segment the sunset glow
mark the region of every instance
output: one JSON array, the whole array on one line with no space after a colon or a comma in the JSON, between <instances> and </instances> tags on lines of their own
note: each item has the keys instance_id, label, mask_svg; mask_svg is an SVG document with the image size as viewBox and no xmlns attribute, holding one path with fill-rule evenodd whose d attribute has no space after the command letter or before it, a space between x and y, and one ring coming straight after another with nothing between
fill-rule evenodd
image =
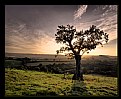
<instances>
[{"instance_id":1,"label":"sunset glow","mask_svg":"<svg viewBox=\"0 0 121 99\"><path fill-rule=\"evenodd\" d=\"M5 8L5 52L12 53L22 53L43 54L56 54L56 50L60 49L60 47L64 45L60 44L57 44L55 40L55 35L58 25L65 25L69 24L74 25L75 29L79 31L83 29L84 30L89 29L90 25L95 25L102 30L103 30L109 34L109 40L108 44L107 44L102 47L98 47L94 50L93 50L87 55L110 55L117 56L117 12L118 6L116 5L6 5Z\"/></svg>"}]
</instances>

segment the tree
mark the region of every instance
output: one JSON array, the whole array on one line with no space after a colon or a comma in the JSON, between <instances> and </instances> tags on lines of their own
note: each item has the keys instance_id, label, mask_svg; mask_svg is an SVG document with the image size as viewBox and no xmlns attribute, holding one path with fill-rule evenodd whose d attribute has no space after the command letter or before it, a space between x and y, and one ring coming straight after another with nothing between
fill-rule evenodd
<instances>
[{"instance_id":1,"label":"tree","mask_svg":"<svg viewBox=\"0 0 121 99\"><path fill-rule=\"evenodd\" d=\"M75 27L74 29L74 26L69 25L65 26L61 25L62 26L58 26L57 33L55 34L56 38L57 39L55 39L57 43L60 43L65 45L59 49L61 50L56 50L58 56L59 53L68 52L64 55L70 58L75 58L76 62L76 71L75 76L76 74L76 80L83 80L83 73L81 67L81 58L82 56L86 51L88 54L90 50L91 52L91 50L96 48L98 46L96 45L101 45L103 47L104 44L108 42L108 36L109 34L102 32L104 31L97 28L94 25L90 26L89 30L85 30L85 31L82 30L78 32L77 32Z\"/></svg>"}]
</instances>

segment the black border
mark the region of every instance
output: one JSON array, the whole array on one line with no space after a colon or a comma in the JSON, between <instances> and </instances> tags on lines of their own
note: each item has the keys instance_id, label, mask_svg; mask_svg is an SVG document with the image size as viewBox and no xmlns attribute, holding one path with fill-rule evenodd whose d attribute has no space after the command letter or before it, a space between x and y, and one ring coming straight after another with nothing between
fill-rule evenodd
<instances>
[{"instance_id":1,"label":"black border","mask_svg":"<svg viewBox=\"0 0 121 99\"><path fill-rule=\"evenodd\" d=\"M5 16L4 12L5 14L4 9L5 11L4 5L0 4L0 13L1 11L0 20L1 20L0 23L0 96L4 97L5 89L5 85L4 87L5 82L4 78L5 80L5 74L4 63L5 49L5 41L4 43L5 39L5 32L4 25L5 27L4 18L5 18L4 14Z\"/></svg>"},{"instance_id":2,"label":"black border","mask_svg":"<svg viewBox=\"0 0 121 99\"><path fill-rule=\"evenodd\" d=\"M0 23L0 96L3 97L4 97L5 93L5 70L4 66L5 50L5 5L77 5L81 4L96 5L107 5L105 4L110 5L108 4L113 5L118 5L118 9L119 9L120 6L119 7L119 3L118 0L62 0L64 1L60 0L0 0L0 13L1 11L0 20L1 20ZM119 60L120 59L119 56L120 51L119 50L119 43L120 45L119 38L120 40L119 33L119 28L120 30L119 25L119 17L120 15L119 10L118 11L118 46L117 46L118 48L118 66L120 61ZM120 85L119 80L120 82L119 77L120 74L118 70L119 75L118 76L118 85ZM116 96L118 97L120 95ZM117 93L119 94L121 93Z\"/></svg>"},{"instance_id":3,"label":"black border","mask_svg":"<svg viewBox=\"0 0 121 99\"><path fill-rule=\"evenodd\" d=\"M119 5L118 0L1 0L1 2L5 5L14 5L12 4L19 5L24 5L22 4L27 5L29 4L30 6L30 4L35 5L42 5L40 4L46 5L47 4L51 5L55 4L60 5L60 4L69 5L69 4L74 5L82 4L86 4L90 5L88 4L93 5L94 4L98 5L102 5L105 4L103 5L107 4L114 5L118 5L118 3Z\"/></svg>"}]
</instances>

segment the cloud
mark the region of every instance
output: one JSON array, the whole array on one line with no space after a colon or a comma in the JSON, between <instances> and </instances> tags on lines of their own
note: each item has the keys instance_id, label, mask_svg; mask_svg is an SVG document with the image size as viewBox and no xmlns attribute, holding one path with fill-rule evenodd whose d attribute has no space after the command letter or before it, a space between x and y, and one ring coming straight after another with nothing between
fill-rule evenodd
<instances>
[{"instance_id":1,"label":"cloud","mask_svg":"<svg viewBox=\"0 0 121 99\"><path fill-rule=\"evenodd\" d=\"M62 25L60 24L66 25L70 22L73 26L73 22L77 30L86 29L87 29L93 24L102 29L106 32L109 33L109 40L112 40L117 38L117 6L115 5L95 5L97 6L91 5L80 5L78 9L75 11L76 6L77 8L77 5L71 6L69 6L69 9L67 6L63 7L56 9L57 5L53 10L53 6L46 9L47 6L41 6L39 9L39 5L36 9L35 7L29 8L25 6L23 8L23 6L16 8L15 7L11 9L11 8L8 7L6 11L5 22L5 48L6 52L14 52L33 53L56 53L56 50L60 48L61 45L55 43L54 33L56 33L56 29L58 25ZM72 8L75 6L75 8L73 10ZM66 10L65 7L67 7ZM49 14L49 18L48 16Z\"/></svg>"},{"instance_id":2,"label":"cloud","mask_svg":"<svg viewBox=\"0 0 121 99\"><path fill-rule=\"evenodd\" d=\"M54 37L54 33L56 33L57 26L61 24L65 24L69 22L73 19L73 10L72 10L74 6L66 6L68 5L61 6L55 5L57 6L51 5L52 6L45 5L33 6L29 5L31 6L6 6L5 13L5 51L8 52L19 52L28 53L29 50L29 53L49 53L50 50L50 53L56 53L56 50L59 49L58 44L57 45ZM49 18L48 16L49 14Z\"/></svg>"},{"instance_id":3,"label":"cloud","mask_svg":"<svg viewBox=\"0 0 121 99\"><path fill-rule=\"evenodd\" d=\"M88 28L92 25L95 25L102 30L105 30L103 31L109 33L109 40L113 40L113 39L117 38L117 5L100 5L98 6L94 6L95 8L91 10L87 10L85 14L80 20L76 21L75 20L75 25L77 28L77 30L82 30L82 29L86 30L84 29L90 29ZM87 6L89 7L93 6L91 5Z\"/></svg>"},{"instance_id":4,"label":"cloud","mask_svg":"<svg viewBox=\"0 0 121 99\"><path fill-rule=\"evenodd\" d=\"M34 30L28 29L26 26L26 24L22 24L18 23L20 24L14 26L14 24L12 29L12 25L6 25L5 41L5 52L22 53L22 52L25 53L36 53L34 54L42 53L46 53L50 54L55 53L56 55L56 50L61 46L58 44L56 44L55 39L48 35L50 33L48 33L43 30L38 29Z\"/></svg>"},{"instance_id":5,"label":"cloud","mask_svg":"<svg viewBox=\"0 0 121 99\"><path fill-rule=\"evenodd\" d=\"M77 11L75 11L74 16L74 20L78 18L82 19L81 18L81 16L85 13L88 6L86 5L80 5Z\"/></svg>"},{"instance_id":6,"label":"cloud","mask_svg":"<svg viewBox=\"0 0 121 99\"><path fill-rule=\"evenodd\" d=\"M110 40L106 46L107 48L111 47L109 48L113 47L117 47L117 39L112 39L114 40Z\"/></svg>"}]
</instances>

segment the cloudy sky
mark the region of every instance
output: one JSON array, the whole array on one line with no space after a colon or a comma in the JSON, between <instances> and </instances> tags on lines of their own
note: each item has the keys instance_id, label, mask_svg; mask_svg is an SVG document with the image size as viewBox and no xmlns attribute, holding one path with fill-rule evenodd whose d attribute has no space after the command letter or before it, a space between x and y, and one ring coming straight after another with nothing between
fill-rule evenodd
<instances>
[{"instance_id":1,"label":"cloudy sky","mask_svg":"<svg viewBox=\"0 0 121 99\"><path fill-rule=\"evenodd\" d=\"M56 31L58 25L68 25L66 24L74 25L78 31L83 29L84 30L88 29L91 25L95 25L109 34L109 43L103 47L99 47L89 53L91 55L110 55L117 56L117 12L118 8L117 5L6 5L5 8L5 52L14 53L23 53L44 54L55 54L57 49L58 49L63 45L57 44L56 45L55 36Z\"/></svg>"}]
</instances>

